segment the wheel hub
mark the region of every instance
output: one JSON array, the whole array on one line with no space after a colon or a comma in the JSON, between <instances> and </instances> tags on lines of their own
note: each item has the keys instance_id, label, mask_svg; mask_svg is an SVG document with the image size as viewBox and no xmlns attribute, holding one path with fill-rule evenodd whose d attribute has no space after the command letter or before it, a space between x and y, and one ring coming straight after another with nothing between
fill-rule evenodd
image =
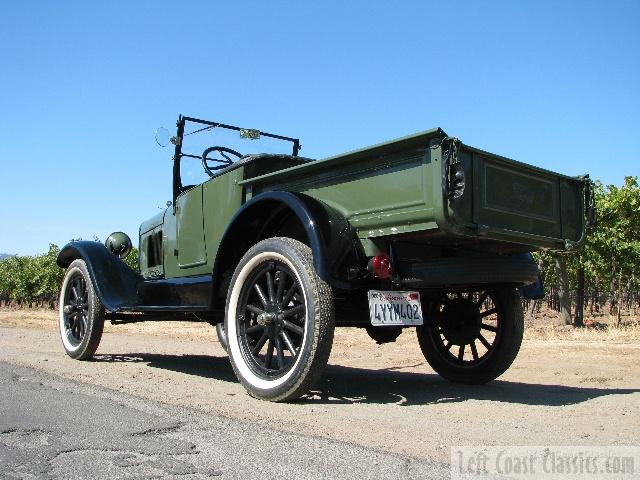
<instances>
[{"instance_id":1,"label":"wheel hub","mask_svg":"<svg viewBox=\"0 0 640 480\"><path fill-rule=\"evenodd\" d=\"M471 343L479 334L481 329L482 319L479 308L473 303L465 299L456 299L446 304L443 309L442 314L445 320L442 325L445 338L451 343L457 345L463 345Z\"/></svg>"},{"instance_id":2,"label":"wheel hub","mask_svg":"<svg viewBox=\"0 0 640 480\"><path fill-rule=\"evenodd\" d=\"M277 337L282 329L282 308L276 303L268 302L266 307L264 313L259 314L256 318L257 323L267 328L269 338L274 339Z\"/></svg>"},{"instance_id":3,"label":"wheel hub","mask_svg":"<svg viewBox=\"0 0 640 480\"><path fill-rule=\"evenodd\" d=\"M258 324L264 326L272 324L276 319L277 318L277 314L273 312L265 312L259 315L258 315L256 319Z\"/></svg>"},{"instance_id":4,"label":"wheel hub","mask_svg":"<svg viewBox=\"0 0 640 480\"><path fill-rule=\"evenodd\" d=\"M63 310L65 314L69 315L73 313L80 312L82 312L84 307L83 303L81 299L73 300L70 299L68 304L64 306Z\"/></svg>"}]
</instances>

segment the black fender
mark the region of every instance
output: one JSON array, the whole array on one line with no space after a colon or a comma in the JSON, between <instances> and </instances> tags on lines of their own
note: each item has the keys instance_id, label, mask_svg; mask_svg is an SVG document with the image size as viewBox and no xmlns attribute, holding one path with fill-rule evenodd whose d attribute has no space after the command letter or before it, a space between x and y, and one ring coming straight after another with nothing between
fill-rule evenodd
<instances>
[{"instance_id":1,"label":"black fender","mask_svg":"<svg viewBox=\"0 0 640 480\"><path fill-rule=\"evenodd\" d=\"M531 300L537 300L545 298L545 290L543 281L538 266L533 257L531 253L522 253L521 256L527 258L536 265L537 275L537 280L534 282L523 286L519 289L522 296Z\"/></svg>"},{"instance_id":2,"label":"black fender","mask_svg":"<svg viewBox=\"0 0 640 480\"><path fill-rule=\"evenodd\" d=\"M85 262L95 290L100 300L108 311L116 312L124 308L130 308L138 304L137 286L144 279L118 257L109 252L102 243L91 241L78 241L69 243L62 248L57 258L57 265L66 269L75 259L81 259Z\"/></svg>"},{"instance_id":3,"label":"black fender","mask_svg":"<svg viewBox=\"0 0 640 480\"><path fill-rule=\"evenodd\" d=\"M344 289L354 288L353 275L366 264L366 258L352 226L339 212L326 204L301 193L281 191L268 191L257 195L243 205L236 213L229 223L223 236L214 262L213 279L213 306L220 302L217 294L227 294L219 289L226 288L224 275L228 278L243 255L252 245L265 238L278 235L278 224L283 218L292 216L298 219L304 233L298 239L309 245L313 254L315 271L322 279L334 287Z\"/></svg>"}]
</instances>

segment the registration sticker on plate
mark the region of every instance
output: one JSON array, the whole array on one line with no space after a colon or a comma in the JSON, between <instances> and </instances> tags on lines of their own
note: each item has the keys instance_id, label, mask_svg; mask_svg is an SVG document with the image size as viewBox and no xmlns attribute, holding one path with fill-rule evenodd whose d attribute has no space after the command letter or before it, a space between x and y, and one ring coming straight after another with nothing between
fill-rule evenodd
<instances>
[{"instance_id":1,"label":"registration sticker on plate","mask_svg":"<svg viewBox=\"0 0 640 480\"><path fill-rule=\"evenodd\" d=\"M419 292L387 291L372 291L368 292L371 325L393 325L414 326L423 324L423 320Z\"/></svg>"}]
</instances>

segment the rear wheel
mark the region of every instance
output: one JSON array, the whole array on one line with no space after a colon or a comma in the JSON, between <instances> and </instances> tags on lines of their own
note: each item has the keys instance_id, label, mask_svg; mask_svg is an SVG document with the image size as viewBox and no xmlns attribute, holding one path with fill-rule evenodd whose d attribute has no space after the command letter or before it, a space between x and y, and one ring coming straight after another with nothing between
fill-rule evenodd
<instances>
[{"instance_id":1,"label":"rear wheel","mask_svg":"<svg viewBox=\"0 0 640 480\"><path fill-rule=\"evenodd\" d=\"M484 384L496 378L506 371L517 356L523 338L524 318L520 299L516 289L497 289L480 292L458 293L446 293L430 302L424 325L417 328L417 333L420 346L425 358L434 370L443 377L454 382L470 384Z\"/></svg>"},{"instance_id":2,"label":"rear wheel","mask_svg":"<svg viewBox=\"0 0 640 480\"><path fill-rule=\"evenodd\" d=\"M103 331L105 314L105 310L96 293L85 263L82 259L77 259L70 264L66 272L62 285L59 302L59 328L64 349L70 357L80 360L91 358L99 345Z\"/></svg>"},{"instance_id":3,"label":"rear wheel","mask_svg":"<svg viewBox=\"0 0 640 480\"><path fill-rule=\"evenodd\" d=\"M224 328L227 334L228 351L233 368L239 380L251 395L264 400L281 401L294 399L306 393L320 377L329 357L334 333L334 308L331 288L315 272L312 253L309 247L298 241L288 238L278 237L261 241L250 249L240 261L231 281L227 302Z\"/></svg>"}]
</instances>

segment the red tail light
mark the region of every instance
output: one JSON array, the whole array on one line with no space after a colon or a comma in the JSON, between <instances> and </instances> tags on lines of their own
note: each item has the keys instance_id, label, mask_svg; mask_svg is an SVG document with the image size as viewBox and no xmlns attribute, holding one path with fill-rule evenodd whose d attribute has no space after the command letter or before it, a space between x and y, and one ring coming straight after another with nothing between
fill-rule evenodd
<instances>
[{"instance_id":1,"label":"red tail light","mask_svg":"<svg viewBox=\"0 0 640 480\"><path fill-rule=\"evenodd\" d=\"M388 254L384 253L380 253L369 260L368 270L377 278L385 279L391 277L393 273L393 267L391 263L391 259Z\"/></svg>"}]
</instances>

